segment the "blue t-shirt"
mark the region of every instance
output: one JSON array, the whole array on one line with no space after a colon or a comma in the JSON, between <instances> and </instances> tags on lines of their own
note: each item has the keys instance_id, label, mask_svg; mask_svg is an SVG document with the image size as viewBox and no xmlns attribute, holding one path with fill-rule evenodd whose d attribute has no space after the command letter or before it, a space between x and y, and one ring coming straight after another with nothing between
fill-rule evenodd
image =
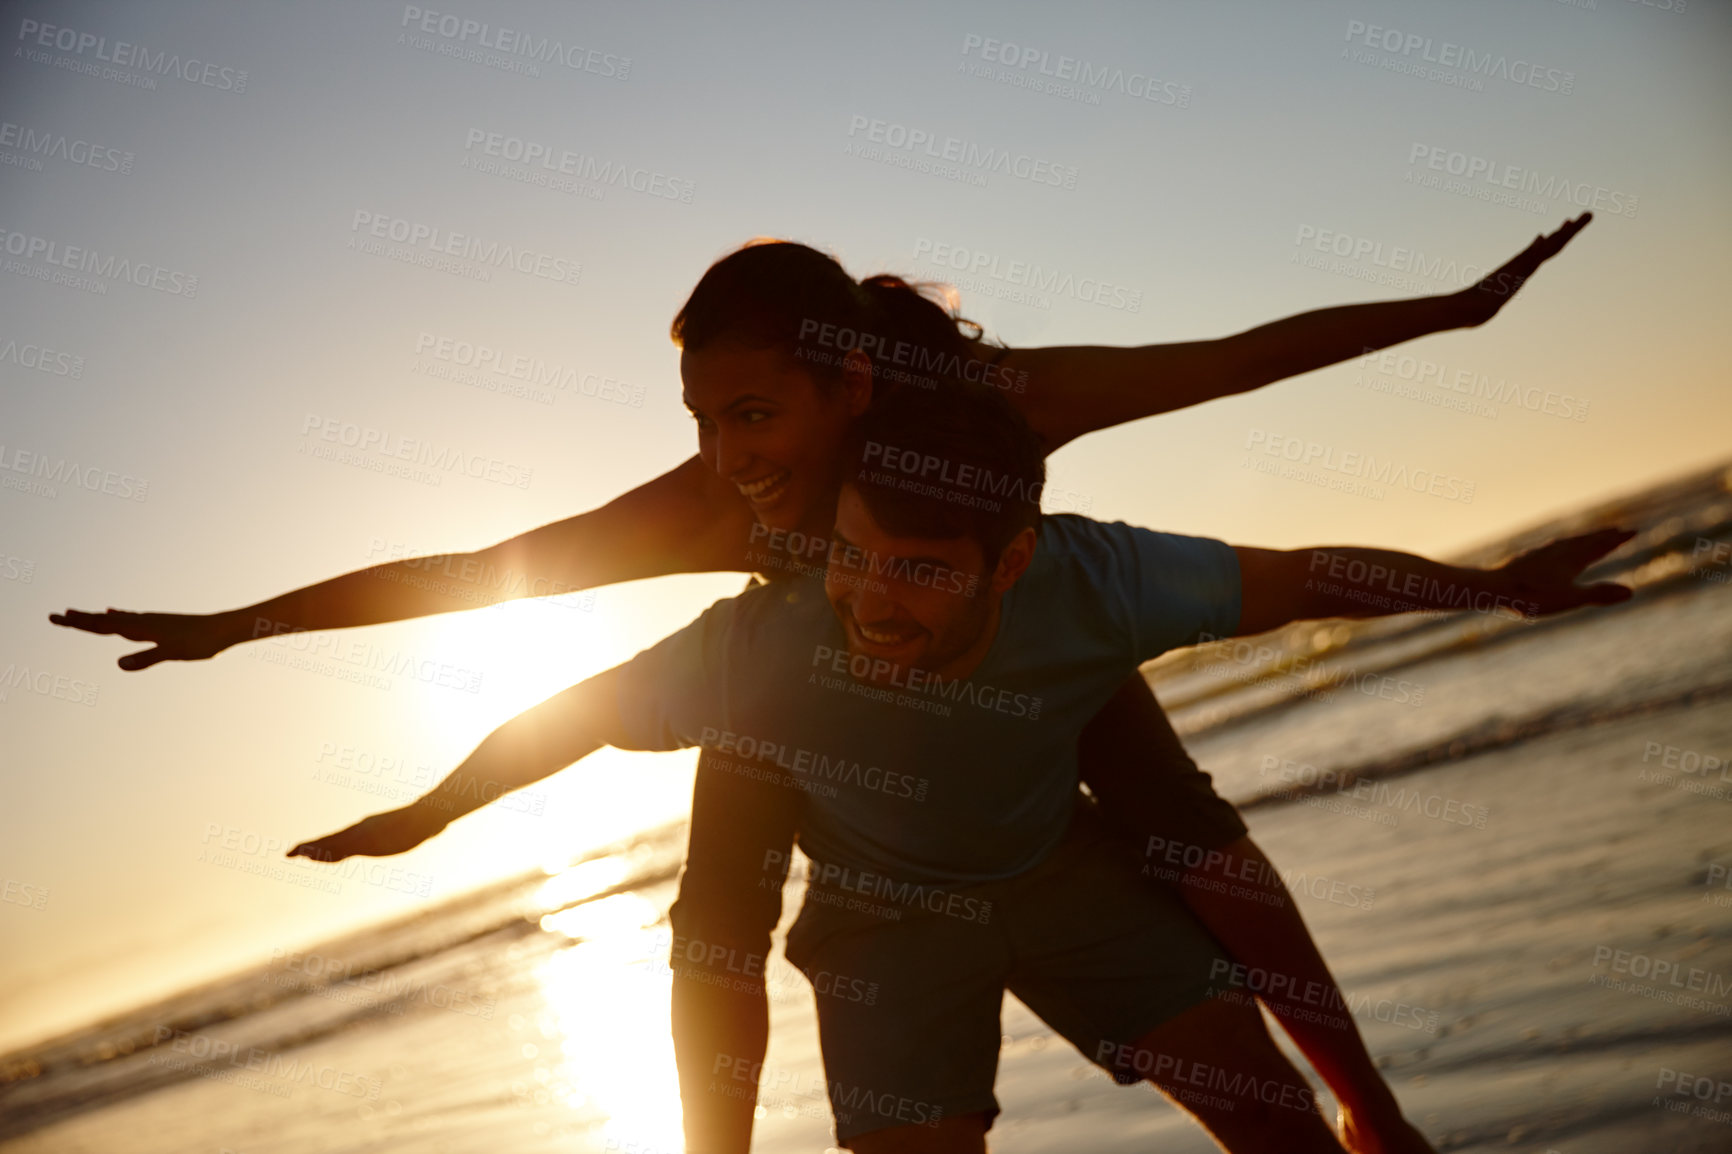
<instances>
[{"instance_id":1,"label":"blue t-shirt","mask_svg":"<svg viewBox=\"0 0 1732 1154\"><path fill-rule=\"evenodd\" d=\"M1236 556L1225 543L1062 514L1045 516L1031 566L1003 598L999 629L983 661L966 679L938 679L917 670L892 670L893 688L868 684L852 676L846 637L817 578L773 582L714 604L692 623L620 667L619 712L623 731L609 743L624 749L665 750L701 745L721 756L720 769L761 777L782 774L807 793L799 833L802 849L816 862L922 885L955 885L1013 877L1036 865L1065 836L1077 783L1076 745L1080 732L1139 665L1169 649L1237 631L1241 585Z\"/></svg>"}]
</instances>

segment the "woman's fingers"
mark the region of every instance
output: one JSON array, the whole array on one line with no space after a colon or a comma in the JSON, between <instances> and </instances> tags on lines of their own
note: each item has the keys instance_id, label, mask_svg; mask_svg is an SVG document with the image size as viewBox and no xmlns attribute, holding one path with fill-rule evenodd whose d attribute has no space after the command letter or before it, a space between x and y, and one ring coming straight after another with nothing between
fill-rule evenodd
<instances>
[{"instance_id":1,"label":"woman's fingers","mask_svg":"<svg viewBox=\"0 0 1732 1154\"><path fill-rule=\"evenodd\" d=\"M99 614L69 609L62 614L50 614L49 619L52 623L95 633L110 634L115 632L119 626L112 614Z\"/></svg>"},{"instance_id":2,"label":"woman's fingers","mask_svg":"<svg viewBox=\"0 0 1732 1154\"><path fill-rule=\"evenodd\" d=\"M161 645L150 649L122 656L116 661L121 670L134 671L145 669L172 656Z\"/></svg>"}]
</instances>

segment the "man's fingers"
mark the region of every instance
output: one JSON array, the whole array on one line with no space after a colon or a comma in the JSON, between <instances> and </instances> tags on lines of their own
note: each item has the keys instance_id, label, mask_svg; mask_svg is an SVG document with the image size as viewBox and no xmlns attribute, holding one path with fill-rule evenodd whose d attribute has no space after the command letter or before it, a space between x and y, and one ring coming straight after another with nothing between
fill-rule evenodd
<instances>
[{"instance_id":1,"label":"man's fingers","mask_svg":"<svg viewBox=\"0 0 1732 1154\"><path fill-rule=\"evenodd\" d=\"M330 843L331 839L320 839L313 842L297 844L286 856L290 857L303 856L315 861L328 862L340 860L346 857L347 853L335 853Z\"/></svg>"},{"instance_id":2,"label":"man's fingers","mask_svg":"<svg viewBox=\"0 0 1732 1154\"><path fill-rule=\"evenodd\" d=\"M1609 528L1581 535L1572 541L1576 555L1583 559L1583 567L1592 562L1608 554L1636 536L1637 529Z\"/></svg>"},{"instance_id":3,"label":"man's fingers","mask_svg":"<svg viewBox=\"0 0 1732 1154\"><path fill-rule=\"evenodd\" d=\"M1589 598L1591 604L1602 605L1609 605L1621 603L1631 599L1633 592L1630 588L1613 583L1598 583L1587 587L1585 591Z\"/></svg>"}]
</instances>

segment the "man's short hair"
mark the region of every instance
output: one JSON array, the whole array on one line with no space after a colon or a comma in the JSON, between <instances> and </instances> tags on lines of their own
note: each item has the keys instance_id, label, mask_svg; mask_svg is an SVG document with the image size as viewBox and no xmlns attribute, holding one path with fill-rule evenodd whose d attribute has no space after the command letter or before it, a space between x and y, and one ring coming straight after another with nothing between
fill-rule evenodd
<instances>
[{"instance_id":1,"label":"man's short hair","mask_svg":"<svg viewBox=\"0 0 1732 1154\"><path fill-rule=\"evenodd\" d=\"M1038 528L1045 471L1044 448L1021 414L998 390L979 382L946 379L937 389L897 389L886 392L854 423L844 458L852 465L843 482L855 488L878 525L895 536L934 539L973 538L990 566L1023 528Z\"/></svg>"}]
</instances>

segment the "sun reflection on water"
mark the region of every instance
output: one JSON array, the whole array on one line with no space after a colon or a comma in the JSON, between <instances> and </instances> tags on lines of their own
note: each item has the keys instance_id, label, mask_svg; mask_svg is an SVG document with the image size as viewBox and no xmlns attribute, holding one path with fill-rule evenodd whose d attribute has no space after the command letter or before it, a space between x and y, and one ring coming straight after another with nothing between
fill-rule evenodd
<instances>
[{"instance_id":1,"label":"sun reflection on water","mask_svg":"<svg viewBox=\"0 0 1732 1154\"><path fill-rule=\"evenodd\" d=\"M665 964L666 936L655 931L661 908L635 893L620 893L541 918L541 929L573 938L573 944L556 952L534 973L551 1016L542 1031L559 1044L561 1059L548 1081L569 1107L598 1111L607 1117L600 1133L606 1149L679 1152L683 1147L680 1104L670 1031L669 1006L671 976ZM590 870L588 882L606 871Z\"/></svg>"}]
</instances>

